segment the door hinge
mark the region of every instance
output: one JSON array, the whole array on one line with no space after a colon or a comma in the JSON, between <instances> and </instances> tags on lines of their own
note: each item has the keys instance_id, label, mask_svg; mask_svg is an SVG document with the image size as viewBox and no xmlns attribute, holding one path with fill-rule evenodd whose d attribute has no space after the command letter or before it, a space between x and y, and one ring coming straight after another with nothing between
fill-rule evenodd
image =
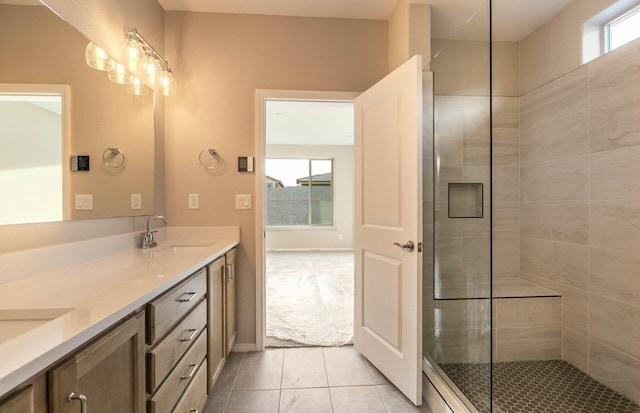
<instances>
[{"instance_id":1,"label":"door hinge","mask_svg":"<svg viewBox=\"0 0 640 413\"><path fill-rule=\"evenodd\" d=\"M423 250L423 244L422 242L418 242L417 249L418 247L418 252L422 252Z\"/></svg>"}]
</instances>

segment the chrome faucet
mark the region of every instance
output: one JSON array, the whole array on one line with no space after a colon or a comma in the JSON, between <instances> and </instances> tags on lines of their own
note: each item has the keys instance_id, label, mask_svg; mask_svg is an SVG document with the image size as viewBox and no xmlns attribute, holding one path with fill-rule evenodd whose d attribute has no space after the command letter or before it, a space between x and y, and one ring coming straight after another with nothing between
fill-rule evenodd
<instances>
[{"instance_id":1,"label":"chrome faucet","mask_svg":"<svg viewBox=\"0 0 640 413\"><path fill-rule=\"evenodd\" d=\"M155 233L158 231L152 231L151 222L155 219L161 219L166 224L168 224L168 220L163 216L152 216L147 219L146 228L146 232L141 234L141 238L140 247L142 249L147 249L152 248L157 246L157 243Z\"/></svg>"}]
</instances>

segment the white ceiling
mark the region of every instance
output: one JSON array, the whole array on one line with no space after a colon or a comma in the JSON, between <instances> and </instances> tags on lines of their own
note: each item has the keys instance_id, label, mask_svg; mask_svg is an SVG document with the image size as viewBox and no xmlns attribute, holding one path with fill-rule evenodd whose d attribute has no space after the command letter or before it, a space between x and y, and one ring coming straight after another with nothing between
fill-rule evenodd
<instances>
[{"instance_id":1,"label":"white ceiling","mask_svg":"<svg viewBox=\"0 0 640 413\"><path fill-rule=\"evenodd\" d=\"M354 111L352 102L302 101L268 100L266 104L266 140L268 145L281 144L308 145L353 145L354 121Z\"/></svg>"},{"instance_id":2,"label":"white ceiling","mask_svg":"<svg viewBox=\"0 0 640 413\"><path fill-rule=\"evenodd\" d=\"M222 0L158 0L165 10L177 10L224 13L279 15L291 16L348 18L388 20L397 0ZM574 0L493 0L494 40L507 41L519 41L543 24ZM488 15L488 0L409 0L412 2L432 5L432 29L433 37L439 39L453 39L458 32L464 40L486 38ZM464 30L460 30L476 12L480 16Z\"/></svg>"}]
</instances>

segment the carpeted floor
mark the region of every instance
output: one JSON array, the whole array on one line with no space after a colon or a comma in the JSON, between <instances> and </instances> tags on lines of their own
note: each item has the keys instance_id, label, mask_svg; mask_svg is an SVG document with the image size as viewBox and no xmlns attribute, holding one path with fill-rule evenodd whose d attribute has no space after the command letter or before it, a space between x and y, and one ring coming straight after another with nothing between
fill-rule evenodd
<instances>
[{"instance_id":1,"label":"carpeted floor","mask_svg":"<svg viewBox=\"0 0 640 413\"><path fill-rule=\"evenodd\" d=\"M353 252L320 252L266 252L266 346L271 347L312 346L337 346L351 343L353 337L354 257Z\"/></svg>"}]
</instances>

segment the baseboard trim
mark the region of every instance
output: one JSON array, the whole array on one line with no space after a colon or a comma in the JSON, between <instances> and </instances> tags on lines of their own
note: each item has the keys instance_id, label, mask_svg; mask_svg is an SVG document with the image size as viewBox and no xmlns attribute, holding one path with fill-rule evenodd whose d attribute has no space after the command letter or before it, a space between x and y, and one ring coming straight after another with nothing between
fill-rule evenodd
<instances>
[{"instance_id":1,"label":"baseboard trim","mask_svg":"<svg viewBox=\"0 0 640 413\"><path fill-rule=\"evenodd\" d=\"M236 342L232 348L232 352L253 352L257 351L257 348L256 343L244 343Z\"/></svg>"}]
</instances>

